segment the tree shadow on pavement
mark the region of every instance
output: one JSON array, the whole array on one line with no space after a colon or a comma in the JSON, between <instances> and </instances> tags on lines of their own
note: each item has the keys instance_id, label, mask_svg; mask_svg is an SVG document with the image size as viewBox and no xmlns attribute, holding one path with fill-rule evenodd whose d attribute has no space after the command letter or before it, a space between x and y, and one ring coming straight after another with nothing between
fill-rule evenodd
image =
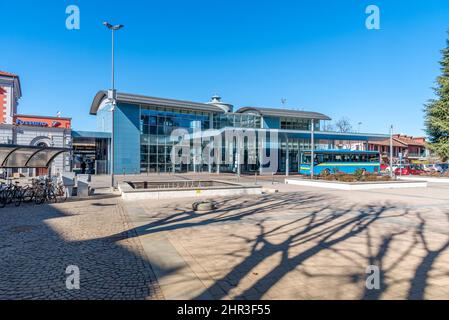
<instances>
[{"instance_id":1,"label":"tree shadow on pavement","mask_svg":"<svg viewBox=\"0 0 449 320\"><path fill-rule=\"evenodd\" d=\"M410 286L406 299L424 299L429 275L436 260L449 246L449 239L436 249L431 250L424 234L426 223L422 214L389 203L366 205L349 205L319 194L306 192L301 194L295 193L287 193L254 197L232 197L221 200L216 211L201 214L184 208L176 208L177 212L173 213L174 203L168 204L152 216L151 222L136 228L136 233L140 235L187 229L201 228L217 224L242 223L249 223L257 227L257 235L236 234L232 232L226 236L242 240L249 246L249 250L241 249L226 254L240 259L233 267L218 277L213 277L213 283L206 289L217 299L232 297L238 299L262 299L273 288L289 274L294 271L311 278L343 277L350 282L357 282L360 290L359 299L378 300L396 284L406 284ZM358 271L354 272L349 271L343 275L327 274L320 271L308 271L302 267L315 257L322 254L333 253L347 260ZM412 278L399 278L393 274L400 274L401 263L407 262L413 251L423 245L427 254L419 262ZM380 289L371 291L365 286L366 268L370 265L378 266L380 273ZM254 278L253 270L269 260L279 260L263 275ZM397 253L392 246L411 234L412 238ZM361 246L356 250L345 248L344 244L355 240ZM382 230L382 226L376 222L386 221L389 228ZM417 228L411 221L418 218L420 222ZM278 219L277 212L283 212L284 216ZM195 298L199 299L204 295L203 291ZM395 223L400 218L406 223Z\"/></svg>"},{"instance_id":2,"label":"tree shadow on pavement","mask_svg":"<svg viewBox=\"0 0 449 320\"><path fill-rule=\"evenodd\" d=\"M420 242L423 246L425 251L425 255L421 260L415 271L413 276L408 294L407 299L412 300L420 300L425 298L425 292L428 284L429 276L430 272L431 272L435 262L440 255L449 248L449 238L441 244L439 245L437 249L431 249L431 245L427 241L425 232L426 226L426 221L421 213L417 213L418 218L420 221L419 225L416 231L416 233L420 240ZM446 213L446 216L449 223L449 213ZM442 276L447 277L447 274L443 274Z\"/></svg>"},{"instance_id":3,"label":"tree shadow on pavement","mask_svg":"<svg viewBox=\"0 0 449 320\"><path fill-rule=\"evenodd\" d=\"M308 260L321 252L329 249L336 245L360 234L376 221L383 218L393 207L385 206L369 206L357 209L351 206L344 209L333 209L327 214L323 214L327 208L319 209L312 212L300 220L307 219L305 225L288 230L289 234L286 239L279 243L269 241L270 236L284 232L286 228L300 221L295 221L267 230L262 222L258 224L260 232L256 239L245 238L247 242L252 243L251 252L242 262L237 265L226 275L217 281L210 289L217 292L213 286L221 287L220 282L232 279L237 284L250 273L252 269L268 258L277 254L281 254L281 261L266 274L260 278L235 298L242 298L261 299L265 293L290 272L296 269ZM227 293L225 289L222 296L216 298L224 298ZM292 254L293 249L300 252Z\"/></svg>"}]
</instances>

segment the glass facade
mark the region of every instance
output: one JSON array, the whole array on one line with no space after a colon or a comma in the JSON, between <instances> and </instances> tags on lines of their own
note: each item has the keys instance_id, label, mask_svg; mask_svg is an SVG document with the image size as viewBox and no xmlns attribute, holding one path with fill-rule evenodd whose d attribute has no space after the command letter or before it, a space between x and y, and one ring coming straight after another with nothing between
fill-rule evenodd
<instances>
[{"instance_id":1,"label":"glass facade","mask_svg":"<svg viewBox=\"0 0 449 320\"><path fill-rule=\"evenodd\" d=\"M311 119L291 118L280 117L280 127L281 129L290 130L304 130L302 131L310 130L311 126ZM315 131L320 131L320 123L319 121L315 121L314 127L315 125Z\"/></svg>"},{"instance_id":2,"label":"glass facade","mask_svg":"<svg viewBox=\"0 0 449 320\"><path fill-rule=\"evenodd\" d=\"M261 116L254 114L240 114L229 113L225 114L215 114L213 117L213 123L214 129L220 129L228 127L239 128L261 128Z\"/></svg>"},{"instance_id":3,"label":"glass facade","mask_svg":"<svg viewBox=\"0 0 449 320\"><path fill-rule=\"evenodd\" d=\"M311 149L311 144L310 139L289 138L288 141L289 170L292 172L297 171L299 164L299 156L301 151ZM279 161L279 171L286 172L287 146L287 139L280 140ZM315 145L314 147L316 150L331 149L335 148L333 140L317 139L319 140L315 140Z\"/></svg>"},{"instance_id":4,"label":"glass facade","mask_svg":"<svg viewBox=\"0 0 449 320\"><path fill-rule=\"evenodd\" d=\"M171 152L173 143L169 138L173 130L180 129L187 130L190 134L195 129L205 130L210 129L211 119L212 113L190 110L150 106L152 107L141 106L140 109L140 169L141 173L158 172L170 172L173 170L171 162ZM178 168L182 170L189 170L192 168Z\"/></svg>"},{"instance_id":5,"label":"glass facade","mask_svg":"<svg viewBox=\"0 0 449 320\"><path fill-rule=\"evenodd\" d=\"M194 168L194 163L177 165L174 169L171 162L171 153L174 143L170 138L171 133L176 129L183 129L191 133L198 129L204 130L230 128L261 128L262 119L260 115L249 113L219 113L172 108L160 106L139 106L140 118L140 173L183 171L205 171L209 169L207 164L199 164ZM286 159L288 153L290 172L296 172L298 167L300 151L310 149L310 138L294 138L294 133L286 135L280 135L276 147L278 154L279 172L286 172ZM220 172L235 171L237 149L235 144L231 141L230 145L223 145L222 156L223 163L220 167ZM298 118L279 118L279 129L310 131L311 120ZM241 166L242 172L253 172L259 169L259 164L253 159L255 155L249 153L245 141ZM316 140L315 149L328 149L337 147L334 140ZM225 159L225 148L232 150L231 159ZM320 131L320 121L315 121L315 131ZM212 170L217 170L216 166L212 165ZM191 140L191 148L193 143Z\"/></svg>"}]
</instances>

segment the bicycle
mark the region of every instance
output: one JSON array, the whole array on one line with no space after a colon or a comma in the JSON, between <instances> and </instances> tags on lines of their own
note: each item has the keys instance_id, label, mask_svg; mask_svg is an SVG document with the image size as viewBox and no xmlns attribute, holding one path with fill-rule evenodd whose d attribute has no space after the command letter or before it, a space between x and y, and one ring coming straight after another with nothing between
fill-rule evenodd
<instances>
[{"instance_id":1,"label":"bicycle","mask_svg":"<svg viewBox=\"0 0 449 320\"><path fill-rule=\"evenodd\" d=\"M1 183L0 194L0 208L4 207L8 204L10 204L14 202L15 206L20 206L22 202L22 187L20 186L18 181L16 181L14 185L11 180L10 182L9 180L8 184Z\"/></svg>"},{"instance_id":2,"label":"bicycle","mask_svg":"<svg viewBox=\"0 0 449 320\"><path fill-rule=\"evenodd\" d=\"M2 182L0 182L0 208L4 208L6 206L7 198L7 190L8 186Z\"/></svg>"},{"instance_id":3,"label":"bicycle","mask_svg":"<svg viewBox=\"0 0 449 320\"><path fill-rule=\"evenodd\" d=\"M64 203L67 199L68 195L67 188L66 188L61 180L57 180L57 182L53 184L54 192L56 196L58 199L63 201Z\"/></svg>"},{"instance_id":4,"label":"bicycle","mask_svg":"<svg viewBox=\"0 0 449 320\"><path fill-rule=\"evenodd\" d=\"M56 203L57 201L56 191L54 183L49 179L45 179L43 182L39 182L37 186L37 188L34 195L35 203L38 204L42 204L45 202L52 202Z\"/></svg>"}]
</instances>

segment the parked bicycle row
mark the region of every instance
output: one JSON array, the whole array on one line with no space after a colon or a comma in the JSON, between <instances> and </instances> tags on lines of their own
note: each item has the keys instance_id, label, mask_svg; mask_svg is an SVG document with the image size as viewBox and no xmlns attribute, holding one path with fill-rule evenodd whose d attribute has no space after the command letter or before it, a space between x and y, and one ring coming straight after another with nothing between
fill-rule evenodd
<instances>
[{"instance_id":1,"label":"parked bicycle row","mask_svg":"<svg viewBox=\"0 0 449 320\"><path fill-rule=\"evenodd\" d=\"M43 178L32 179L30 183L22 184L18 181L13 182L11 179L6 182L0 182L0 209L7 205L14 204L15 206L19 206L23 203L29 203L33 202L36 204L42 204L46 202L52 202L65 201L67 198L67 189L60 180L51 179L47 177Z\"/></svg>"}]
</instances>

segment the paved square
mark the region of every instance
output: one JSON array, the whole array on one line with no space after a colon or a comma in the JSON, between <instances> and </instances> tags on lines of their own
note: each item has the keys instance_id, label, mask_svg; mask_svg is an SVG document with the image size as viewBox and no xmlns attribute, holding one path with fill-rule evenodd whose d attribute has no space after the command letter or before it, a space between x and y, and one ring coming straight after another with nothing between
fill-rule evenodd
<instances>
[{"instance_id":1,"label":"paved square","mask_svg":"<svg viewBox=\"0 0 449 320\"><path fill-rule=\"evenodd\" d=\"M449 185L431 185L427 188L348 192L283 185L277 176L273 185L270 178L257 180L268 191L275 188L280 192L254 196L218 198L218 210L206 213L196 213L191 210L192 199L123 202L120 198L96 199L39 206L25 205L18 208L10 206L0 210L0 299L369 299L449 299ZM70 265L77 265L81 271L80 290L67 290L65 269ZM369 265L379 267L379 290L370 290L366 288L367 269ZM253 178L245 177L241 183L253 183ZM236 179L221 175L220 179ZM162 179L179 179L166 176Z\"/></svg>"},{"instance_id":2,"label":"paved square","mask_svg":"<svg viewBox=\"0 0 449 320\"><path fill-rule=\"evenodd\" d=\"M153 202L149 201L126 203L125 206L153 265L166 298L263 299L449 299L449 207L448 186L434 185L428 188L352 192L317 189L278 184L279 193L260 196L248 196L218 199L220 207L216 211L202 214L191 212L192 199ZM370 264L380 269L379 290L370 290L366 288L367 269ZM162 256L150 248L155 244L170 254Z\"/></svg>"}]
</instances>

